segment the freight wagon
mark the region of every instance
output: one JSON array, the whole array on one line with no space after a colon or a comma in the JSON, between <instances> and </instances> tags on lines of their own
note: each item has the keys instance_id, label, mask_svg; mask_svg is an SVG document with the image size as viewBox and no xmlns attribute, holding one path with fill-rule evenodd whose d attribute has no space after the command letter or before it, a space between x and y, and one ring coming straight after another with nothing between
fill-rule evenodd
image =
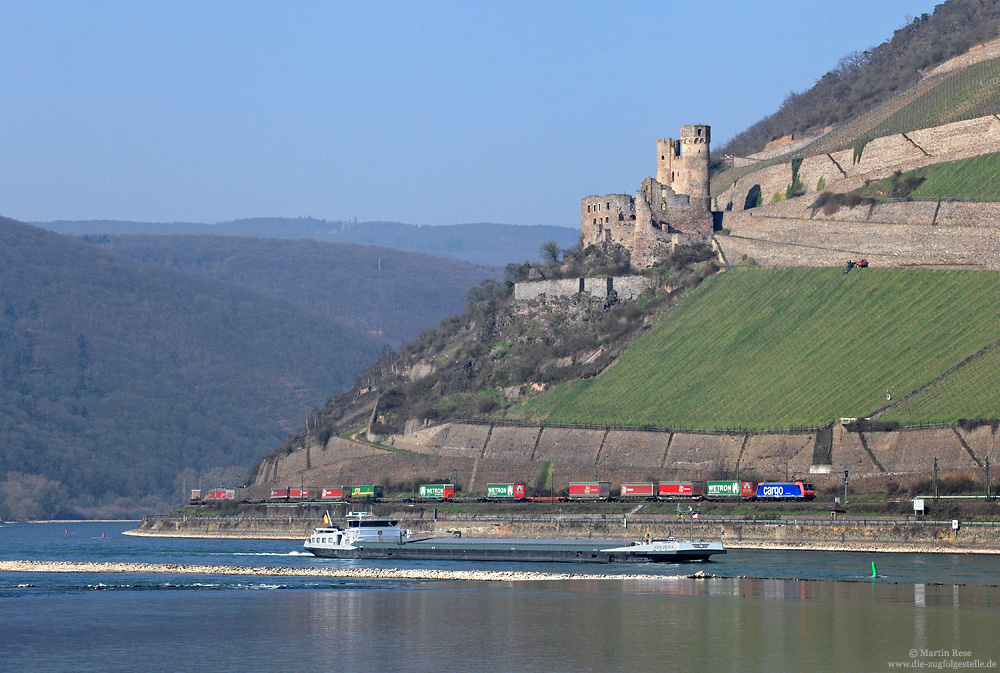
<instances>
[{"instance_id":1,"label":"freight wagon","mask_svg":"<svg viewBox=\"0 0 1000 673\"><path fill-rule=\"evenodd\" d=\"M269 500L280 500L284 501L295 500L315 500L317 496L317 488L288 487L286 488L270 489Z\"/></svg>"},{"instance_id":2,"label":"freight wagon","mask_svg":"<svg viewBox=\"0 0 1000 673\"><path fill-rule=\"evenodd\" d=\"M524 500L526 496L526 485L522 483L505 483L501 484L487 484L486 499L511 500Z\"/></svg>"},{"instance_id":3,"label":"freight wagon","mask_svg":"<svg viewBox=\"0 0 1000 673\"><path fill-rule=\"evenodd\" d=\"M358 486L352 486L350 496L353 499L378 499L383 497L383 487L374 485L362 485Z\"/></svg>"},{"instance_id":4,"label":"freight wagon","mask_svg":"<svg viewBox=\"0 0 1000 673\"><path fill-rule=\"evenodd\" d=\"M419 485L419 499L448 500L452 500L455 495L455 488L453 484L427 484L423 485Z\"/></svg>"},{"instance_id":5,"label":"freight wagon","mask_svg":"<svg viewBox=\"0 0 1000 673\"><path fill-rule=\"evenodd\" d=\"M207 501L220 500L235 500L236 496L236 492L235 489L214 489L206 492L203 499Z\"/></svg>"},{"instance_id":6,"label":"freight wagon","mask_svg":"<svg viewBox=\"0 0 1000 673\"><path fill-rule=\"evenodd\" d=\"M752 498L755 494L754 483L750 481L708 481L706 484L706 498Z\"/></svg>"},{"instance_id":7,"label":"freight wagon","mask_svg":"<svg viewBox=\"0 0 1000 673\"><path fill-rule=\"evenodd\" d=\"M651 482L643 483L622 483L620 489L620 499L639 499L654 500L656 497L656 486Z\"/></svg>"},{"instance_id":8,"label":"freight wagon","mask_svg":"<svg viewBox=\"0 0 1000 673\"><path fill-rule=\"evenodd\" d=\"M759 500L812 500L815 496L813 484L804 482L778 482L774 483L758 483L755 496Z\"/></svg>"},{"instance_id":9,"label":"freight wagon","mask_svg":"<svg viewBox=\"0 0 1000 673\"><path fill-rule=\"evenodd\" d=\"M661 499L678 498L686 498L699 499L703 497L704 491L703 482L666 482L662 481L658 483L657 497Z\"/></svg>"},{"instance_id":10,"label":"freight wagon","mask_svg":"<svg viewBox=\"0 0 1000 673\"><path fill-rule=\"evenodd\" d=\"M610 495L610 482L606 481L596 481L594 482L570 482L569 487L569 500L607 500Z\"/></svg>"},{"instance_id":11,"label":"freight wagon","mask_svg":"<svg viewBox=\"0 0 1000 673\"><path fill-rule=\"evenodd\" d=\"M339 501L345 499L345 490L343 486L331 486L322 488L320 494L320 500L334 500Z\"/></svg>"}]
</instances>

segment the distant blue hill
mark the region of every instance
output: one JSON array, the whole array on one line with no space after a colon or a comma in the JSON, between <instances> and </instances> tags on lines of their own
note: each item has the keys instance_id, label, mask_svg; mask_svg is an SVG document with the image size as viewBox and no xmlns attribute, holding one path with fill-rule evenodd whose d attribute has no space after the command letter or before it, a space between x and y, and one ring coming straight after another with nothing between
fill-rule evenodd
<instances>
[{"instance_id":1,"label":"distant blue hill","mask_svg":"<svg viewBox=\"0 0 1000 673\"><path fill-rule=\"evenodd\" d=\"M106 234L212 235L288 239L310 239L322 242L341 242L380 246L425 253L490 266L502 267L509 263L539 259L539 247L543 242L554 240L563 248L569 248L577 242L580 229L546 225L518 225L483 223L432 226L387 222L351 222L329 221L312 218L252 218L212 224L185 222L157 223L105 220L35 222L31 224L60 233L79 236Z\"/></svg>"}]
</instances>

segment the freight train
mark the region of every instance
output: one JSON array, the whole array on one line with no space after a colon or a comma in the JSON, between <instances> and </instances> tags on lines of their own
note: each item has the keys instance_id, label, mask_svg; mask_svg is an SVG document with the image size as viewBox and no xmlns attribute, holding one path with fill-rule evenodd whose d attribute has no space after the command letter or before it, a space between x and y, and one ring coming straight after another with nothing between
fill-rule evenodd
<instances>
[{"instance_id":1,"label":"freight train","mask_svg":"<svg viewBox=\"0 0 1000 673\"><path fill-rule=\"evenodd\" d=\"M475 500L487 502L641 501L710 500L714 501L737 500L766 501L811 501L816 497L813 483L800 481L790 482L756 482L743 480L722 481L689 481L623 482L617 493L612 493L610 481L570 482L567 496L528 496L526 483L489 483L484 494L458 499L455 484L421 484L414 495L416 501L451 502L457 500ZM273 488L266 501L275 503L304 502L374 502L386 500L383 487L376 485L358 485L349 487L342 486ZM232 489L216 489L202 497L200 491L192 491L192 503L235 499L237 493ZM413 501L414 497L388 498L394 501Z\"/></svg>"}]
</instances>

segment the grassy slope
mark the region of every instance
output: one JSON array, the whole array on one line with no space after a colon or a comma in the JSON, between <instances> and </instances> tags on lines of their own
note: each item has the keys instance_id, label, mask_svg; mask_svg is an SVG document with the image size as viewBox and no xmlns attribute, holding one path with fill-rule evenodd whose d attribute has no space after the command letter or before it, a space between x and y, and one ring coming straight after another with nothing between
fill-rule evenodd
<instances>
[{"instance_id":1,"label":"grassy slope","mask_svg":"<svg viewBox=\"0 0 1000 673\"><path fill-rule=\"evenodd\" d=\"M915 396L884 416L881 420L908 422L954 422L962 418L996 418L1000 409L1000 386L996 385L1000 377L1000 349L995 348L927 390Z\"/></svg>"},{"instance_id":2,"label":"grassy slope","mask_svg":"<svg viewBox=\"0 0 1000 673\"><path fill-rule=\"evenodd\" d=\"M866 415L883 405L887 388L898 396L918 387L971 353L994 340L1000 332L1000 286L994 273L885 269L858 270L846 276L838 269L773 269L735 268L712 279L666 315L661 325L638 338L613 367L597 378L561 386L514 408L522 418L555 422L610 424L614 423L697 428L776 428L823 423L837 417ZM982 415L1000 415L1000 409L988 392L972 386L967 406L984 409ZM940 408L919 414L919 420L949 420L953 415ZM983 378L1000 376L997 366L988 366ZM903 421L911 420L902 408L893 418Z\"/></svg>"},{"instance_id":3,"label":"grassy slope","mask_svg":"<svg viewBox=\"0 0 1000 673\"><path fill-rule=\"evenodd\" d=\"M966 159L929 166L916 172L926 175L927 179L910 195L914 198L943 199L951 198L960 199L995 201L1000 200L1000 153L993 153Z\"/></svg>"}]
</instances>

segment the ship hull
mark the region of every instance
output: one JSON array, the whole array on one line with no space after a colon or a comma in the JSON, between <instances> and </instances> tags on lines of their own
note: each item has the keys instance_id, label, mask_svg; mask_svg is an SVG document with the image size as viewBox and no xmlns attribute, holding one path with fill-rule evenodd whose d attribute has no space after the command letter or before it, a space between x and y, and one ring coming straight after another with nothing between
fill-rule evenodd
<instances>
[{"instance_id":1,"label":"ship hull","mask_svg":"<svg viewBox=\"0 0 1000 673\"><path fill-rule=\"evenodd\" d=\"M517 540L492 539L435 538L423 540L398 542L388 541L371 541L359 542L353 547L324 547L320 545L306 545L306 550L320 557L340 559L488 561L503 562L559 562L582 563L639 563L703 561L714 555L727 553L721 543L680 541L654 545L635 545L621 541L607 540Z\"/></svg>"}]
</instances>

